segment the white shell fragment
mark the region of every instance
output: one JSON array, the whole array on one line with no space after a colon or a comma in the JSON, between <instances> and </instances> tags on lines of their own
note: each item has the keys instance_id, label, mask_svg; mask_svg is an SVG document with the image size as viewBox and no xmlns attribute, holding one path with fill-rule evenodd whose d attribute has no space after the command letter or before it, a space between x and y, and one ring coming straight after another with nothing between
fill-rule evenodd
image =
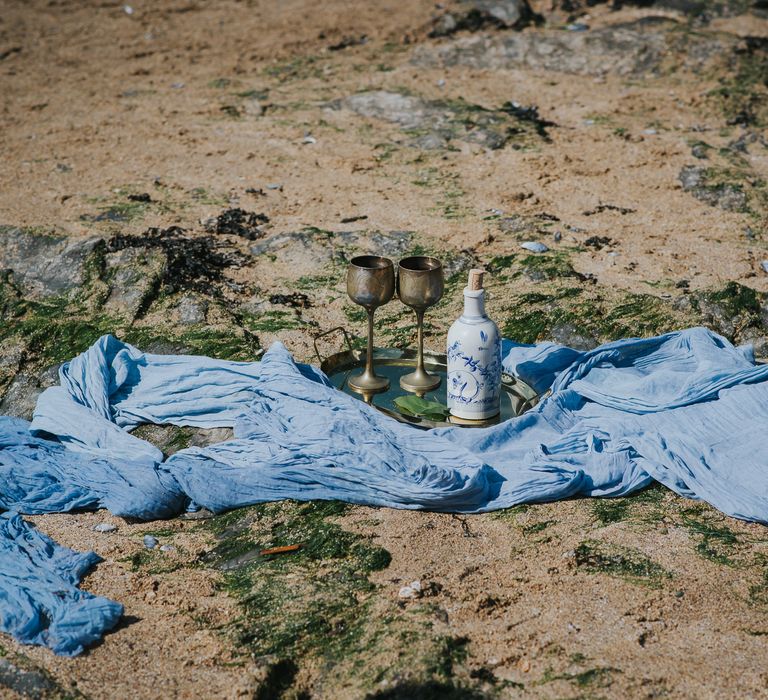
<instances>
[{"instance_id":1,"label":"white shell fragment","mask_svg":"<svg viewBox=\"0 0 768 700\"><path fill-rule=\"evenodd\" d=\"M521 247L529 251L536 253L543 253L548 251L549 249L546 245L540 242L534 241L527 241L522 243L521 242Z\"/></svg>"}]
</instances>

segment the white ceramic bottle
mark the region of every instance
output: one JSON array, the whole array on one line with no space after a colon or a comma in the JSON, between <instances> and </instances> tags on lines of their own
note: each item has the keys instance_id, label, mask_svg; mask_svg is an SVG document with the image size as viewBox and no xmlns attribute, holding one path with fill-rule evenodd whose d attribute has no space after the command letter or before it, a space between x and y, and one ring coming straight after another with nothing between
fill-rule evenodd
<instances>
[{"instance_id":1,"label":"white ceramic bottle","mask_svg":"<svg viewBox=\"0 0 768 700\"><path fill-rule=\"evenodd\" d=\"M484 420L496 416L500 410L501 374L501 340L498 326L486 315L484 306L483 271L472 269L469 274L468 286L464 290L464 310L462 316L449 329L447 344L447 402L451 415L465 420Z\"/></svg>"}]
</instances>

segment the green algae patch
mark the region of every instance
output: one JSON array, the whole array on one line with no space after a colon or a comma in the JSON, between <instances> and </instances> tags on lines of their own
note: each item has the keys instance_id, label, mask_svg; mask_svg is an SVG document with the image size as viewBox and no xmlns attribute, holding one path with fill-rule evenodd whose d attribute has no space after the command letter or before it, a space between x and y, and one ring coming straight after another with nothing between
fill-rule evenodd
<instances>
[{"instance_id":1,"label":"green algae patch","mask_svg":"<svg viewBox=\"0 0 768 700\"><path fill-rule=\"evenodd\" d=\"M531 524L527 524L520 527L524 535L534 535L540 533L544 531L551 526L558 522L555 520L547 520L543 521L537 522Z\"/></svg>"},{"instance_id":2,"label":"green algae patch","mask_svg":"<svg viewBox=\"0 0 768 700\"><path fill-rule=\"evenodd\" d=\"M522 515L530 510L532 506L529 504L520 504L510 507L497 510L490 513L491 518L507 522L514 522Z\"/></svg>"},{"instance_id":3,"label":"green algae patch","mask_svg":"<svg viewBox=\"0 0 768 700\"><path fill-rule=\"evenodd\" d=\"M236 325L228 330L204 326L182 329L160 326L132 326L121 316L90 312L86 301L61 296L40 301L25 300L8 291L9 287L0 283L0 306L3 322L0 326L0 342L15 340L25 348L25 361L28 366L44 368L66 361L84 351L103 335L111 334L142 349L157 345L170 346L174 351L235 360L253 360L260 354L261 348L258 338L246 329Z\"/></svg>"},{"instance_id":4,"label":"green algae patch","mask_svg":"<svg viewBox=\"0 0 768 700\"><path fill-rule=\"evenodd\" d=\"M77 312L84 313L83 309L73 309L65 297L55 298L43 301L30 301L17 298L5 297L5 301L0 301L5 306L4 321L0 327L0 342L12 339L18 340L25 348L26 359L28 363L40 367L45 367L65 361L85 350L102 335L112 331L118 324L118 320L109 316L78 318Z\"/></svg>"},{"instance_id":5,"label":"green algae patch","mask_svg":"<svg viewBox=\"0 0 768 700\"><path fill-rule=\"evenodd\" d=\"M735 282L729 282L721 289L703 293L700 297L700 301L716 304L727 314L734 317L739 316L745 316L752 322L758 319L761 312L761 297L765 297L755 290Z\"/></svg>"},{"instance_id":6,"label":"green algae patch","mask_svg":"<svg viewBox=\"0 0 768 700\"><path fill-rule=\"evenodd\" d=\"M748 600L751 605L763 608L768 609L768 556L762 555L757 556L757 562L760 572L760 576L759 581L749 587ZM760 634L768 634L768 632L764 632Z\"/></svg>"},{"instance_id":7,"label":"green algae patch","mask_svg":"<svg viewBox=\"0 0 768 700\"><path fill-rule=\"evenodd\" d=\"M502 325L503 335L518 342L531 343L555 337L565 329L574 329L592 345L625 337L647 337L689 326L689 319L675 310L663 300L653 295L625 293L617 298L609 299L591 290L571 287L544 292L532 292L516 295L505 309L506 317Z\"/></svg>"},{"instance_id":8,"label":"green algae patch","mask_svg":"<svg viewBox=\"0 0 768 700\"><path fill-rule=\"evenodd\" d=\"M668 300L652 294L617 292L591 285L576 285L564 278L554 279L529 291L505 293L514 289L509 280L520 278L520 256L511 255L491 261L493 269L497 270L500 284L495 293L505 300L498 318L503 336L524 343L553 340L566 344L581 343L577 349L587 349L600 343L631 337L649 337L702 324L736 343L768 333L768 294L735 282L729 282L722 287L695 291L673 300Z\"/></svg>"},{"instance_id":9,"label":"green algae patch","mask_svg":"<svg viewBox=\"0 0 768 700\"><path fill-rule=\"evenodd\" d=\"M579 276L570 264L568 251L555 251L537 255L527 255L519 260L519 270L512 276L517 277L524 275L534 281L560 279Z\"/></svg>"},{"instance_id":10,"label":"green algae patch","mask_svg":"<svg viewBox=\"0 0 768 700\"><path fill-rule=\"evenodd\" d=\"M259 338L246 329L234 324L227 330L202 326L181 330L169 328L156 328L152 326L131 327L120 333L115 333L119 338L142 349L159 345L172 347L173 351L237 361L254 361L262 353Z\"/></svg>"},{"instance_id":11,"label":"green algae patch","mask_svg":"<svg viewBox=\"0 0 768 700\"><path fill-rule=\"evenodd\" d=\"M440 587L425 587L424 598L405 601L378 594L379 586L371 580L371 573L388 568L391 555L370 538L350 531L337 519L353 512L354 507L335 501L314 501L303 503L290 501L253 506L214 517L198 526L199 531L209 532L213 547L200 558L200 564L222 571L221 587L237 601L240 615L221 631L237 651L267 663L270 669L283 668L274 679L288 698L309 691L300 685L305 671L312 668L313 688L321 687L330 695L342 688L358 697L413 697L402 693L416 689L428 698L433 691L443 693L433 697L485 697L476 690L479 682L467 673L471 647L468 638L447 634L441 621L443 612L433 597ZM300 544L300 549L282 554L263 553L271 548ZM271 683L264 683L262 690L267 693Z\"/></svg>"},{"instance_id":12,"label":"green algae patch","mask_svg":"<svg viewBox=\"0 0 768 700\"><path fill-rule=\"evenodd\" d=\"M618 545L602 541L586 540L578 545L575 551L575 563L578 568L593 574L603 574L632 583L657 588L661 587L664 581L672 577L671 573L666 570L637 549Z\"/></svg>"},{"instance_id":13,"label":"green algae patch","mask_svg":"<svg viewBox=\"0 0 768 700\"><path fill-rule=\"evenodd\" d=\"M613 684L614 675L621 672L619 669L611 667L596 667L581 672L573 673L555 673L550 669L546 670L542 678L537 684L541 685L553 682L554 681L563 680L573 684L582 691L589 690L606 688Z\"/></svg>"},{"instance_id":14,"label":"green algae patch","mask_svg":"<svg viewBox=\"0 0 768 700\"><path fill-rule=\"evenodd\" d=\"M595 520L602 525L606 525L622 521L628 519L630 512L630 503L629 499L622 498L620 499L597 499L590 504L592 513Z\"/></svg>"},{"instance_id":15,"label":"green algae patch","mask_svg":"<svg viewBox=\"0 0 768 700\"><path fill-rule=\"evenodd\" d=\"M756 331L761 334L768 332L768 295L736 282L730 282L720 289L702 291L690 295L690 303L692 308L704 324L726 337L733 342L739 342L741 335L748 331Z\"/></svg>"},{"instance_id":16,"label":"green algae patch","mask_svg":"<svg viewBox=\"0 0 768 700\"><path fill-rule=\"evenodd\" d=\"M331 519L345 513L350 506L337 502L316 501L305 503L288 502L259 505L220 516L201 526L210 531L219 543L205 556L206 562L225 569L222 587L238 600L242 616L228 631L237 647L246 648L255 656L268 656L301 664L306 656L332 664L359 650L366 626L366 613L371 593L376 589L368 577L370 573L388 567L390 560L388 552L362 536L345 530ZM283 546L302 545L297 551L280 555L261 555L261 551ZM253 557L242 557L252 551Z\"/></svg>"},{"instance_id":17,"label":"green algae patch","mask_svg":"<svg viewBox=\"0 0 768 700\"><path fill-rule=\"evenodd\" d=\"M524 277L536 282L581 277L574 269L569 260L570 252L565 250L559 250L538 254L521 255L513 254L498 256L491 259L488 264L488 270L501 281L518 279Z\"/></svg>"},{"instance_id":18,"label":"green algae patch","mask_svg":"<svg viewBox=\"0 0 768 700\"><path fill-rule=\"evenodd\" d=\"M462 187L459 174L432 166L418 170L416 178L411 182L416 186L434 190L436 194L435 205L428 211L439 215L448 220L464 219L472 213L472 209L465 204L466 193ZM409 255L432 254L424 252L416 252ZM441 254L444 258L446 251L443 250Z\"/></svg>"},{"instance_id":19,"label":"green algae patch","mask_svg":"<svg viewBox=\"0 0 768 700\"><path fill-rule=\"evenodd\" d=\"M725 519L707 506L698 505L683 511L682 524L697 541L696 550L700 556L717 564L729 566L736 566L742 543L740 536L720 521Z\"/></svg>"},{"instance_id":20,"label":"green algae patch","mask_svg":"<svg viewBox=\"0 0 768 700\"><path fill-rule=\"evenodd\" d=\"M660 484L654 483L648 487L627 497L617 498L593 498L586 500L593 520L601 526L606 526L621 522L641 523L650 524L656 523L668 516L670 512L663 506L668 489Z\"/></svg>"},{"instance_id":21,"label":"green algae patch","mask_svg":"<svg viewBox=\"0 0 768 700\"><path fill-rule=\"evenodd\" d=\"M257 316L253 315L245 316L244 321L249 330L256 332L262 331L275 333L284 330L291 330L296 329L304 325L296 313L285 311L273 310L275 311L267 311Z\"/></svg>"},{"instance_id":22,"label":"green algae patch","mask_svg":"<svg viewBox=\"0 0 768 700\"><path fill-rule=\"evenodd\" d=\"M150 575L156 575L172 573L188 566L185 562L189 556L183 549L177 547L174 552L163 552L157 547L151 550L147 549L139 550L128 556L117 560L128 565L133 572L141 571Z\"/></svg>"}]
</instances>

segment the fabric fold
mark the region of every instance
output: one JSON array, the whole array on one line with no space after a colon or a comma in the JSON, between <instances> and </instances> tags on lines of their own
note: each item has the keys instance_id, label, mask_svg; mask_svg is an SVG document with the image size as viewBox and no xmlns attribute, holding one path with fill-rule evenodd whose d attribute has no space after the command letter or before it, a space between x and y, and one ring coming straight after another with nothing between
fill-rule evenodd
<instances>
[{"instance_id":1,"label":"fabric fold","mask_svg":"<svg viewBox=\"0 0 768 700\"><path fill-rule=\"evenodd\" d=\"M101 558L93 552L78 553L59 545L24 521L18 514L0 515L0 611L2 615L2 629L11 634L21 643L47 646L57 654L73 656L82 652L85 647L102 637L104 633L115 626L122 615L123 608L120 604L77 589L80 580Z\"/></svg>"},{"instance_id":2,"label":"fabric fold","mask_svg":"<svg viewBox=\"0 0 768 700\"><path fill-rule=\"evenodd\" d=\"M525 502L549 501L576 496L624 496L657 480L685 497L705 500L731 516L768 523L768 456L763 443L768 420L768 366L756 364L752 353L701 327L650 338L620 340L584 353L550 343L530 346L504 341L503 366L546 396L528 413L487 429L449 427L424 432L391 419L356 398L337 391L319 369L296 363L283 345L276 342L259 362L231 362L202 357L152 355L107 335L60 369L61 385L42 392L32 422L0 417L0 508L17 512L0 517L0 627L25 642L47 645L58 653L76 654L116 623L121 606L79 591L76 586L84 571L98 560L93 553L80 555L60 547L24 523L16 513L33 514L103 508L121 516L146 520L176 516L193 501L217 512L255 503L283 499L338 499L361 504L465 513L484 512ZM203 448L187 448L168 457L129 431L142 423L234 428L234 439Z\"/></svg>"}]
</instances>

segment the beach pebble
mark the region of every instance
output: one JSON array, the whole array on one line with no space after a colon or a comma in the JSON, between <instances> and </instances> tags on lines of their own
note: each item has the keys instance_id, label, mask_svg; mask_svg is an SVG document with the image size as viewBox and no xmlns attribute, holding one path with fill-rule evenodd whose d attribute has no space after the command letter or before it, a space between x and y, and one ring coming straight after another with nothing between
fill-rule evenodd
<instances>
[{"instance_id":1,"label":"beach pebble","mask_svg":"<svg viewBox=\"0 0 768 700\"><path fill-rule=\"evenodd\" d=\"M145 535L143 539L143 543L146 549L154 549L158 544L158 540L153 536L149 535Z\"/></svg>"},{"instance_id":2,"label":"beach pebble","mask_svg":"<svg viewBox=\"0 0 768 700\"><path fill-rule=\"evenodd\" d=\"M118 530L117 526L109 523L101 523L91 528L96 532L103 533L107 533L114 532Z\"/></svg>"},{"instance_id":3,"label":"beach pebble","mask_svg":"<svg viewBox=\"0 0 768 700\"><path fill-rule=\"evenodd\" d=\"M175 551L176 547L169 545L165 544L167 545L161 545L160 550L164 552L168 552Z\"/></svg>"},{"instance_id":4,"label":"beach pebble","mask_svg":"<svg viewBox=\"0 0 768 700\"><path fill-rule=\"evenodd\" d=\"M419 580L415 580L408 585L401 588L398 594L400 598L406 599L410 599L420 597L422 589L421 583Z\"/></svg>"},{"instance_id":5,"label":"beach pebble","mask_svg":"<svg viewBox=\"0 0 768 700\"><path fill-rule=\"evenodd\" d=\"M768 273L768 260L763 260L760 264L761 267L764 272Z\"/></svg>"},{"instance_id":6,"label":"beach pebble","mask_svg":"<svg viewBox=\"0 0 768 700\"><path fill-rule=\"evenodd\" d=\"M560 242L562 239L562 234L560 231L556 231L554 235L554 241L556 242Z\"/></svg>"},{"instance_id":7,"label":"beach pebble","mask_svg":"<svg viewBox=\"0 0 768 700\"><path fill-rule=\"evenodd\" d=\"M522 243L521 242L521 247L529 251L536 253L542 253L547 251L550 249L544 244L539 242L533 241L527 241Z\"/></svg>"}]
</instances>

